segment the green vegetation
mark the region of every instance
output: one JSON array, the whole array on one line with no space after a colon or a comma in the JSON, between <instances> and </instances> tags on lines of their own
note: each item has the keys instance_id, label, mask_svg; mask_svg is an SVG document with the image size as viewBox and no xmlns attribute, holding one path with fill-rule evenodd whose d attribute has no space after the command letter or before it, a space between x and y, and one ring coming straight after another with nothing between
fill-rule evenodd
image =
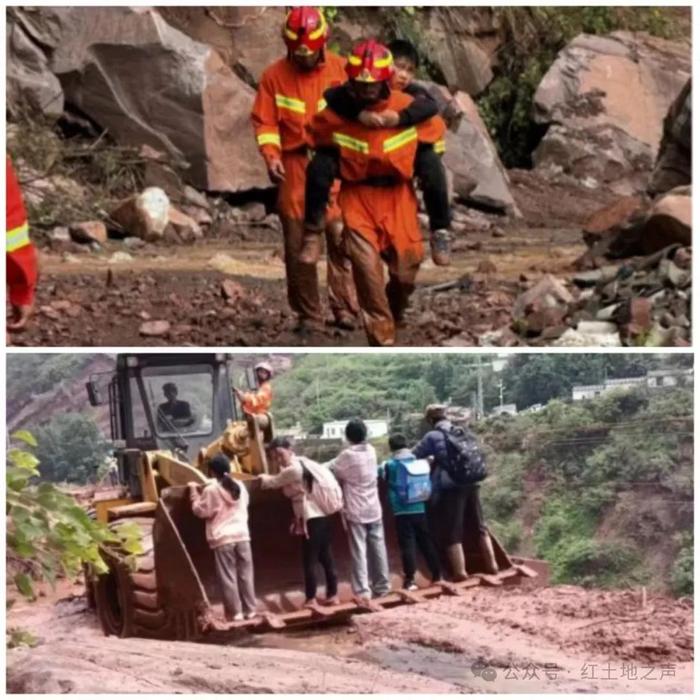
<instances>
[{"instance_id":1,"label":"green vegetation","mask_svg":"<svg viewBox=\"0 0 700 700\"><path fill-rule=\"evenodd\" d=\"M97 475L96 469L110 453L110 446L101 434L98 427L90 417L80 413L61 413L35 429L38 445L36 452L40 465L39 469L43 479L53 482L61 482L86 483L94 480Z\"/></svg>"},{"instance_id":2,"label":"green vegetation","mask_svg":"<svg viewBox=\"0 0 700 700\"><path fill-rule=\"evenodd\" d=\"M107 133L91 138L77 134L68 126L63 130L61 121L57 124L33 115L14 115L12 126L7 131L7 150L14 163L22 162L29 170L30 178L25 180L24 170L20 169L18 175L24 193L28 216L34 230L44 230L73 221L105 218L120 200L143 187L146 160L134 146L118 146Z\"/></svg>"},{"instance_id":3,"label":"green vegetation","mask_svg":"<svg viewBox=\"0 0 700 700\"><path fill-rule=\"evenodd\" d=\"M74 578L81 572L83 565L91 566L98 572L106 572L106 566L100 554L100 548L116 548L134 554L141 552L138 528L126 524L112 530L90 518L87 513L75 500L47 482L37 482L39 461L27 448L37 448L37 442L30 433L23 431L12 435L15 442L24 443L24 449L14 447L8 451L6 474L7 569L9 576L20 593L27 598L34 599L36 582L54 583L59 576ZM15 643L29 643L20 632L12 635L9 641Z\"/></svg>"},{"instance_id":4,"label":"green vegetation","mask_svg":"<svg viewBox=\"0 0 700 700\"><path fill-rule=\"evenodd\" d=\"M620 587L643 584L681 594L692 594L693 473L692 468L692 391L686 387L657 391L642 389L616 391L569 406L554 400L540 413L490 419L478 425L480 435L490 450L492 476L481 489L485 513L495 533L505 536L506 545L517 540L520 550L545 559L551 563L553 582L608 587ZM648 561L651 555L663 564L652 569Z\"/></svg>"},{"instance_id":5,"label":"green vegetation","mask_svg":"<svg viewBox=\"0 0 700 700\"><path fill-rule=\"evenodd\" d=\"M33 354L11 355L7 357L7 374L8 400L14 400L56 389L56 385L65 380L73 380L82 368L89 364L94 357L88 354L54 353L56 354Z\"/></svg>"},{"instance_id":6,"label":"green vegetation","mask_svg":"<svg viewBox=\"0 0 700 700\"><path fill-rule=\"evenodd\" d=\"M684 355L647 355L597 354L574 355L566 354L520 354L510 357L503 372L497 373L491 370L490 356L446 354L346 355L321 355L297 356L293 369L275 380L275 416L278 427L289 427L299 421L304 429L314 434L320 434L323 422L359 416L370 418L389 417L396 429L411 430L411 414L421 413L426 404L436 401L449 401L455 405L472 406L477 386L477 370L473 365L483 362L484 403L487 410L499 404L501 380L504 403L516 402L520 409L555 398L569 399L573 384L595 384L607 377L640 376L648 369L692 366L692 357Z\"/></svg>"}]
</instances>

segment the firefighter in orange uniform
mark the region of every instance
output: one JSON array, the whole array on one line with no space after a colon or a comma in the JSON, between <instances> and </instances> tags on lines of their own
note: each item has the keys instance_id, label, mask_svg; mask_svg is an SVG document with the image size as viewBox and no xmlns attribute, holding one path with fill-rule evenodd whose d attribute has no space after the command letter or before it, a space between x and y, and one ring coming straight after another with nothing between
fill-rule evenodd
<instances>
[{"instance_id":1,"label":"firefighter in orange uniform","mask_svg":"<svg viewBox=\"0 0 700 700\"><path fill-rule=\"evenodd\" d=\"M302 246L306 171L309 160L309 141L307 126L316 113L325 107L324 91L345 81L345 60L327 50L328 26L323 15L317 8L297 6L288 13L283 30L283 37L288 50L287 56L268 67L262 75L252 114L252 119L259 148L266 163L271 180L279 185L278 208L283 228L289 305L299 318L299 331L321 327L324 318L321 306L316 265L300 264L298 257ZM341 214L332 194L324 226L327 246L329 303L338 326L352 329L358 309L350 262L341 250L342 226Z\"/></svg>"},{"instance_id":2,"label":"firefighter in orange uniform","mask_svg":"<svg viewBox=\"0 0 700 700\"><path fill-rule=\"evenodd\" d=\"M444 151L445 124L437 115L409 128L400 127L370 128L354 120L348 120L327 108L314 117L310 128L316 153L307 171L307 179L304 247L300 258L307 263L317 260L320 248L317 232L324 215L325 202L335 177L341 179L339 202L344 218L344 244L351 260L361 313L369 344L381 346L394 345L396 324L402 321L424 253L418 218L418 206L412 183L415 155L419 144L431 144L436 151ZM393 59L388 49L372 39L356 45L350 56L346 68L349 81L344 89L366 110L385 114L398 113L411 103L412 97L404 93L391 90L389 85L393 72ZM383 262L388 266L389 280L385 288Z\"/></svg>"},{"instance_id":3,"label":"firefighter in orange uniform","mask_svg":"<svg viewBox=\"0 0 700 700\"><path fill-rule=\"evenodd\" d=\"M7 284L12 315L7 324L7 331L15 332L23 330L33 313L35 289L38 274L36 250L30 240L27 216L18 182L9 157L6 157L6 252Z\"/></svg>"},{"instance_id":4,"label":"firefighter in orange uniform","mask_svg":"<svg viewBox=\"0 0 700 700\"><path fill-rule=\"evenodd\" d=\"M255 391L247 392L234 388L234 394L238 398L245 413L252 414L265 414L269 412L272 401L272 394L271 379L273 375L273 370L271 365L266 362L256 364L254 369L259 388Z\"/></svg>"}]
</instances>

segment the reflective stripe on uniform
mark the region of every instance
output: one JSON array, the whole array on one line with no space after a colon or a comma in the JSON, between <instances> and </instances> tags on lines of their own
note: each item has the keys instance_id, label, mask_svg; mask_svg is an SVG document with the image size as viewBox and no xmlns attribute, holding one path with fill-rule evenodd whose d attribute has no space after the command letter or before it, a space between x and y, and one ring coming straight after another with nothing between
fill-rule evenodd
<instances>
[{"instance_id":1,"label":"reflective stripe on uniform","mask_svg":"<svg viewBox=\"0 0 700 700\"><path fill-rule=\"evenodd\" d=\"M28 222L25 222L20 226L8 231L6 235L6 252L10 253L23 247L30 243Z\"/></svg>"},{"instance_id":2,"label":"reflective stripe on uniform","mask_svg":"<svg viewBox=\"0 0 700 700\"><path fill-rule=\"evenodd\" d=\"M326 99L322 98L318 101L317 106L317 112L321 112L322 111L326 108L327 104Z\"/></svg>"},{"instance_id":3,"label":"reflective stripe on uniform","mask_svg":"<svg viewBox=\"0 0 700 700\"><path fill-rule=\"evenodd\" d=\"M417 130L415 127L411 127L384 141L383 148L384 153L389 153L417 139L418 137Z\"/></svg>"},{"instance_id":4,"label":"reflective stripe on uniform","mask_svg":"<svg viewBox=\"0 0 700 700\"><path fill-rule=\"evenodd\" d=\"M439 140L433 144L433 148L436 153L441 154L445 153L446 149L445 141L443 140Z\"/></svg>"},{"instance_id":5,"label":"reflective stripe on uniform","mask_svg":"<svg viewBox=\"0 0 700 700\"><path fill-rule=\"evenodd\" d=\"M305 114L306 110L306 105L304 101L279 94L275 94L275 100L276 106L282 108L301 114Z\"/></svg>"},{"instance_id":6,"label":"reflective stripe on uniform","mask_svg":"<svg viewBox=\"0 0 700 700\"><path fill-rule=\"evenodd\" d=\"M365 154L369 154L369 143L364 141L359 140L339 132L333 132L333 142L343 147Z\"/></svg>"},{"instance_id":7,"label":"reflective stripe on uniform","mask_svg":"<svg viewBox=\"0 0 700 700\"><path fill-rule=\"evenodd\" d=\"M257 142L259 146L268 145L270 144L275 145L281 148L281 144L280 135L277 133L262 133L257 136Z\"/></svg>"}]
</instances>

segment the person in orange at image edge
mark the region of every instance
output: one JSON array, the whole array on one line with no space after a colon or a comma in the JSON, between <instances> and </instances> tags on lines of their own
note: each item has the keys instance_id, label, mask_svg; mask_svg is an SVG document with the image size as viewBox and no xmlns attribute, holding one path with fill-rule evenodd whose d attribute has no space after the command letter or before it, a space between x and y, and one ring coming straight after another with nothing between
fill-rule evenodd
<instances>
[{"instance_id":1,"label":"person in orange at image edge","mask_svg":"<svg viewBox=\"0 0 700 700\"><path fill-rule=\"evenodd\" d=\"M288 298L291 307L298 317L297 331L302 333L322 327L324 320L321 304L316 266L301 263L298 256L302 248L306 170L309 160L309 138L306 127L317 112L324 108L323 92L330 87L345 82L344 59L327 50L328 26L322 11L312 7L295 7L287 15L282 34L289 53L265 70L262 76L251 116L259 149L266 163L270 179L279 186L278 211L283 227ZM343 226L340 210L335 202L336 185L329 200L325 226L329 304L337 326L349 330L354 328L358 309L350 262L340 247Z\"/></svg>"},{"instance_id":2,"label":"person in orange at image edge","mask_svg":"<svg viewBox=\"0 0 700 700\"><path fill-rule=\"evenodd\" d=\"M32 314L34 306L35 289L38 275L38 271L36 250L29 237L29 230L26 212L19 184L9 157L6 157L6 271L8 293L12 316L7 321L7 332L18 332L24 329Z\"/></svg>"},{"instance_id":3,"label":"person in orange at image edge","mask_svg":"<svg viewBox=\"0 0 700 700\"><path fill-rule=\"evenodd\" d=\"M258 388L256 391L244 392L236 388L233 389L235 395L240 402L244 412L250 414L265 414L269 412L272 401L272 394L271 379L273 375L273 370L270 363L262 362L255 365L255 372L258 383Z\"/></svg>"},{"instance_id":4,"label":"person in orange at image edge","mask_svg":"<svg viewBox=\"0 0 700 700\"><path fill-rule=\"evenodd\" d=\"M328 107L315 116L310 125L315 154L307 170L307 182L304 245L300 259L310 263L318 260L320 252L320 232L324 217L325 206L334 178L341 178L339 201L345 223L344 244L351 261L364 326L370 346L392 346L395 342L396 324L402 322L424 253L418 218L418 206L412 182L416 152L420 143L432 144L436 148L444 148L445 123L437 115L411 127L372 128L339 115ZM366 111L401 113L414 99L403 92L391 90L390 85L394 70L392 56L387 48L373 39L359 43L352 51L346 67L350 92ZM383 263L388 264L389 280L385 288Z\"/></svg>"}]
</instances>

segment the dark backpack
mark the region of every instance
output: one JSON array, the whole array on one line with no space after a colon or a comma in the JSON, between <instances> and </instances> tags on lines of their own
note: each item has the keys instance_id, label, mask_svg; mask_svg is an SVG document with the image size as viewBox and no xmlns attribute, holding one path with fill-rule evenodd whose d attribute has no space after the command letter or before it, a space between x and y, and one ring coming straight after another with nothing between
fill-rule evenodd
<instances>
[{"instance_id":1,"label":"dark backpack","mask_svg":"<svg viewBox=\"0 0 700 700\"><path fill-rule=\"evenodd\" d=\"M488 476L484 454L477 442L475 435L468 429L452 425L448 430L440 430L445 435L447 454L447 464L443 466L454 483L458 485L466 485L480 482Z\"/></svg>"}]
</instances>

